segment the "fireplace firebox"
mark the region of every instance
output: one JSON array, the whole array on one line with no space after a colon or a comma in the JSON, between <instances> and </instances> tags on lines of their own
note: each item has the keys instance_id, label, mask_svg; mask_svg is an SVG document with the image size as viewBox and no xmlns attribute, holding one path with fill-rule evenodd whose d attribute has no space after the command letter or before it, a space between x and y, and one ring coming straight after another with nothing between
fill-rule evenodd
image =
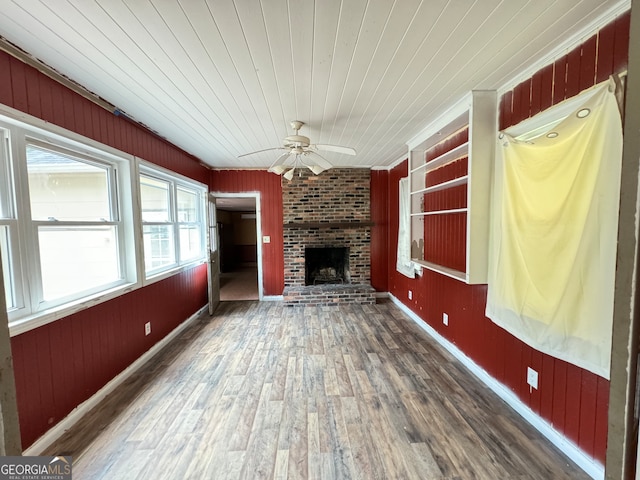
<instances>
[{"instance_id":1,"label":"fireplace firebox","mask_svg":"<svg viewBox=\"0 0 640 480\"><path fill-rule=\"evenodd\" d=\"M332 284L347 284L351 283L349 267L349 247L331 247L313 248L307 247L305 250L305 285Z\"/></svg>"}]
</instances>

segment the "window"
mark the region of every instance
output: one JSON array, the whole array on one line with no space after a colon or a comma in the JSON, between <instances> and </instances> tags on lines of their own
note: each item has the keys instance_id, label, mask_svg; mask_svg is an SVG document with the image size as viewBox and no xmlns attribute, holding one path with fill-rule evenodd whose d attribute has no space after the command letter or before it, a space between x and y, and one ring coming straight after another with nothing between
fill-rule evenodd
<instances>
[{"instance_id":1,"label":"window","mask_svg":"<svg viewBox=\"0 0 640 480\"><path fill-rule=\"evenodd\" d=\"M57 148L45 147L30 142L26 148L26 153L31 217L38 242L39 269L41 276L41 301L46 302L113 285L123 279L118 252L118 232L121 227L118 220L117 201L113 193L115 182L114 165L87 158Z\"/></svg>"},{"instance_id":2,"label":"window","mask_svg":"<svg viewBox=\"0 0 640 480\"><path fill-rule=\"evenodd\" d=\"M146 164L140 167L140 190L142 210L144 257L145 271L147 277L196 261L202 261L205 257L204 239L205 231L205 204L206 190L204 186Z\"/></svg>"},{"instance_id":3,"label":"window","mask_svg":"<svg viewBox=\"0 0 640 480\"><path fill-rule=\"evenodd\" d=\"M77 310L84 301L94 301L117 295L118 289L137 284L136 226L134 222L131 181L134 165L134 158L62 129L34 119L32 124L25 123L3 109L0 116L0 249L6 306L12 334L28 330L59 317L68 309Z\"/></svg>"},{"instance_id":4,"label":"window","mask_svg":"<svg viewBox=\"0 0 640 480\"><path fill-rule=\"evenodd\" d=\"M37 119L27 119L0 105L0 254L6 306L12 335L27 331L81 309L112 298L145 284L145 279L158 280L185 268L205 261L206 209L206 186L137 159L132 156Z\"/></svg>"}]
</instances>

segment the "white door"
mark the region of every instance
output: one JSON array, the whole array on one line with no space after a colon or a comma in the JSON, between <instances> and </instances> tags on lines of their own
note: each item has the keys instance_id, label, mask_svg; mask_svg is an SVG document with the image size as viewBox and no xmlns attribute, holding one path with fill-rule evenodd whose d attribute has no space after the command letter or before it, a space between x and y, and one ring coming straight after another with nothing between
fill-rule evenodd
<instances>
[{"instance_id":1,"label":"white door","mask_svg":"<svg viewBox=\"0 0 640 480\"><path fill-rule=\"evenodd\" d=\"M220 284L219 245L215 198L210 196L208 204L208 234L209 244L208 248L209 252L208 271L209 293L209 314L212 315L214 311L220 303Z\"/></svg>"}]
</instances>

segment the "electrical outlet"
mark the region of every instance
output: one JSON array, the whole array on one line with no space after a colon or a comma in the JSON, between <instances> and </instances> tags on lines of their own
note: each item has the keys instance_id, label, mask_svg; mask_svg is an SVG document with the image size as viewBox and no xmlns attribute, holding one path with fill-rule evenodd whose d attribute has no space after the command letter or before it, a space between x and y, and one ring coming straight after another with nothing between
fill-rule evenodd
<instances>
[{"instance_id":1,"label":"electrical outlet","mask_svg":"<svg viewBox=\"0 0 640 480\"><path fill-rule=\"evenodd\" d=\"M447 326L449 325L449 319L448 314L443 312L442 320L444 325Z\"/></svg>"},{"instance_id":2,"label":"electrical outlet","mask_svg":"<svg viewBox=\"0 0 640 480\"><path fill-rule=\"evenodd\" d=\"M408 293L408 299L411 300L412 300L412 290L409 290Z\"/></svg>"},{"instance_id":3,"label":"electrical outlet","mask_svg":"<svg viewBox=\"0 0 640 480\"><path fill-rule=\"evenodd\" d=\"M145 336L149 335L151 332L151 324L152 323L148 322L146 323L145 324Z\"/></svg>"},{"instance_id":4,"label":"electrical outlet","mask_svg":"<svg viewBox=\"0 0 640 480\"><path fill-rule=\"evenodd\" d=\"M529 367L527 369L527 383L533 388L538 389L538 372Z\"/></svg>"}]
</instances>

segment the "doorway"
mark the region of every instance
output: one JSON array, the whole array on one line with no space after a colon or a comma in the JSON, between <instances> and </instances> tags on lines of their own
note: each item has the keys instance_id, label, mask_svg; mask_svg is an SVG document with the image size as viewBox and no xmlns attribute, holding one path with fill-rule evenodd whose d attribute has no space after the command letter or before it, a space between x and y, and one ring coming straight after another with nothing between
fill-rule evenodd
<instances>
[{"instance_id":1,"label":"doorway","mask_svg":"<svg viewBox=\"0 0 640 480\"><path fill-rule=\"evenodd\" d=\"M262 280L262 268L260 214L260 193L212 193L216 209L217 232L218 236L220 271L220 301L231 301L262 300L263 295Z\"/></svg>"}]
</instances>

